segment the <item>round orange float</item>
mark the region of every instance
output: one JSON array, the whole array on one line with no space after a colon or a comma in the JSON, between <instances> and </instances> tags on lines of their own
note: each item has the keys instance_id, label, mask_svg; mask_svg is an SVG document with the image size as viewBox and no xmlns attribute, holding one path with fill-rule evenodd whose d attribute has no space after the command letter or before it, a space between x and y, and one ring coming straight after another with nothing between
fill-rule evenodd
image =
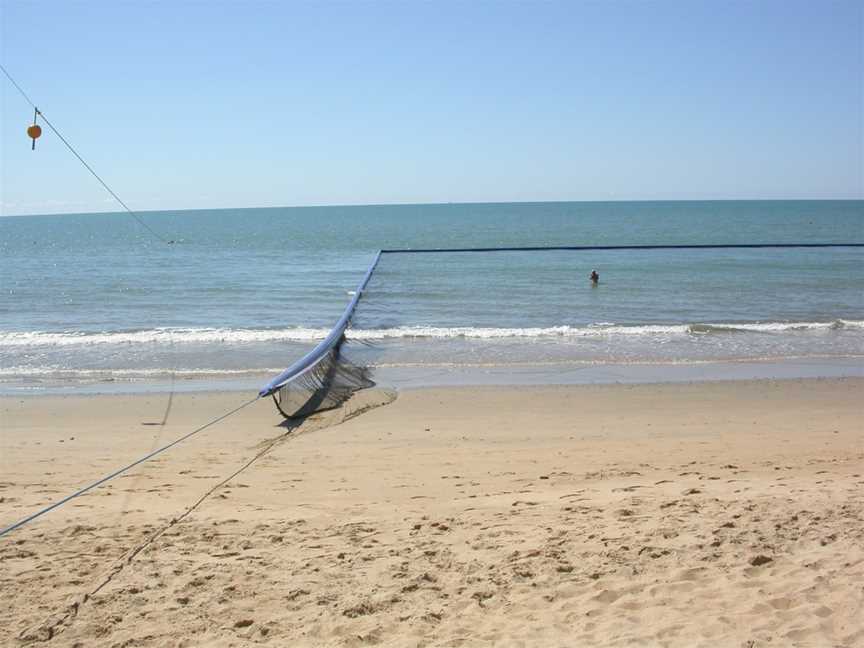
<instances>
[{"instance_id":1,"label":"round orange float","mask_svg":"<svg viewBox=\"0 0 864 648\"><path fill-rule=\"evenodd\" d=\"M27 133L29 137L35 140L41 136L42 130L40 126L35 123L27 128Z\"/></svg>"}]
</instances>

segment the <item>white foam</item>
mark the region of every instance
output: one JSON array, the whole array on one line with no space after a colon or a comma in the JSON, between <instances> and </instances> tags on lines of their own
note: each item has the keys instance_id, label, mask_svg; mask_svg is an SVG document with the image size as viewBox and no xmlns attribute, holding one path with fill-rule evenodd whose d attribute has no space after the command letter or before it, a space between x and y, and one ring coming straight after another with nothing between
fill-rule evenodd
<instances>
[{"instance_id":1,"label":"white foam","mask_svg":"<svg viewBox=\"0 0 864 648\"><path fill-rule=\"evenodd\" d=\"M177 343L181 344L226 342L231 343L243 343L277 341L312 341L323 339L329 331L325 329L298 328L284 329L232 329L210 328L158 328L138 331L89 333L80 331L54 332L33 331L29 332L0 332L0 347L60 346L122 344L158 344Z\"/></svg>"},{"instance_id":2,"label":"white foam","mask_svg":"<svg viewBox=\"0 0 864 648\"><path fill-rule=\"evenodd\" d=\"M655 326L599 326L573 327L564 325L552 327L499 328L495 327L402 327L374 330L348 330L348 338L361 339L415 338L437 338L442 339L455 338L493 339L498 338L564 338L593 337L612 335L639 335L663 333L687 333L687 325Z\"/></svg>"},{"instance_id":3,"label":"white foam","mask_svg":"<svg viewBox=\"0 0 864 648\"><path fill-rule=\"evenodd\" d=\"M619 336L668 337L743 332L774 333L793 331L864 330L864 321L852 320L836 320L829 322L792 322L620 325L605 323L579 327L566 326L509 328L505 327L449 327L417 326L380 329L348 329L348 339L369 340L424 338L443 339L566 338L605 338ZM22 332L12 331L0 331L0 348L89 346L94 345L203 344L221 343L236 344L270 342L316 342L325 338L330 330L322 328L298 328L279 329L177 328L159 328L146 330L90 333L78 331L55 332L37 331Z\"/></svg>"},{"instance_id":4,"label":"white foam","mask_svg":"<svg viewBox=\"0 0 864 648\"><path fill-rule=\"evenodd\" d=\"M763 332L767 333L806 330L864 329L864 321L837 320L830 322L800 322L784 323L778 322L739 324L735 323L630 325L618 325L606 322L582 327L569 326L512 328L442 327L402 327L374 330L348 330L348 338L371 340L393 338L469 338L484 339L507 338L598 338L621 336L680 336L735 332Z\"/></svg>"}]
</instances>

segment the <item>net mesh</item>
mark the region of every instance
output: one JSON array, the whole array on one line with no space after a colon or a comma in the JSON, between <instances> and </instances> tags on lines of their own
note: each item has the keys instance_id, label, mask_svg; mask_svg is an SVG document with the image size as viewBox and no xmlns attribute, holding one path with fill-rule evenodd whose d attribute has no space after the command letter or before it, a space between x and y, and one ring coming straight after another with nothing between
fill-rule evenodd
<instances>
[{"instance_id":1,"label":"net mesh","mask_svg":"<svg viewBox=\"0 0 864 648\"><path fill-rule=\"evenodd\" d=\"M355 392L375 386L370 368L349 359L346 355L346 342L344 334L337 344L322 356L320 360L306 371L272 393L273 400L281 414L288 419L303 418L318 412L339 407L349 399Z\"/></svg>"},{"instance_id":2,"label":"net mesh","mask_svg":"<svg viewBox=\"0 0 864 648\"><path fill-rule=\"evenodd\" d=\"M379 250L342 315L326 338L305 356L297 361L259 391L259 397L272 396L277 407L282 415L289 419L303 418L313 413L340 406L359 390L374 386L368 366L352 362L345 356L346 339L345 334L357 306L381 256Z\"/></svg>"}]
</instances>

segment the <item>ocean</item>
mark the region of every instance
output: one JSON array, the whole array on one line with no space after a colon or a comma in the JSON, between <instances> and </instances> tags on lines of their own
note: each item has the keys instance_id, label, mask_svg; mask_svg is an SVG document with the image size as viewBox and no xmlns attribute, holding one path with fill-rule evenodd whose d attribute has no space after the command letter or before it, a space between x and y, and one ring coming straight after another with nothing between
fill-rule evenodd
<instances>
[{"instance_id":1,"label":"ocean","mask_svg":"<svg viewBox=\"0 0 864 648\"><path fill-rule=\"evenodd\" d=\"M191 388L241 384L254 389L309 350L335 323L378 249L517 246L864 242L864 201L679 201L673 202L584 202L315 207L145 212L140 217L174 245L160 243L125 213L0 217L0 393L151 389L173 382ZM859 376L864 358L864 248L821 249L566 251L384 255L362 300L349 335L348 353L390 380L424 384L472 371L477 375L514 376L526 370L550 383L579 369L580 376L625 375L628 367L662 376L676 367L711 377L711 367L739 363L808 363ZM601 275L596 288L587 278L593 268Z\"/></svg>"}]
</instances>

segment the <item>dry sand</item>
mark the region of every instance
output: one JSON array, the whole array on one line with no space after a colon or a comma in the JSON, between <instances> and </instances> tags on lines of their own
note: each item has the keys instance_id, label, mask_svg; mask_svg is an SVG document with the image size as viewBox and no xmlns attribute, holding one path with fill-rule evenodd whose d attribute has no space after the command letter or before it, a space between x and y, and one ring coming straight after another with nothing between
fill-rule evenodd
<instances>
[{"instance_id":1,"label":"dry sand","mask_svg":"<svg viewBox=\"0 0 864 648\"><path fill-rule=\"evenodd\" d=\"M396 401L339 424L341 414L330 413L293 430L282 428L270 402L259 402L166 453L0 540L0 645L115 646L362 646L863 646L864 631L864 380L842 379L627 386L433 389L402 392ZM4 526L244 401L245 393L176 396L167 426L158 426L166 398L160 395L0 399L0 525ZM353 410L389 400L377 391L354 399Z\"/></svg>"}]
</instances>

